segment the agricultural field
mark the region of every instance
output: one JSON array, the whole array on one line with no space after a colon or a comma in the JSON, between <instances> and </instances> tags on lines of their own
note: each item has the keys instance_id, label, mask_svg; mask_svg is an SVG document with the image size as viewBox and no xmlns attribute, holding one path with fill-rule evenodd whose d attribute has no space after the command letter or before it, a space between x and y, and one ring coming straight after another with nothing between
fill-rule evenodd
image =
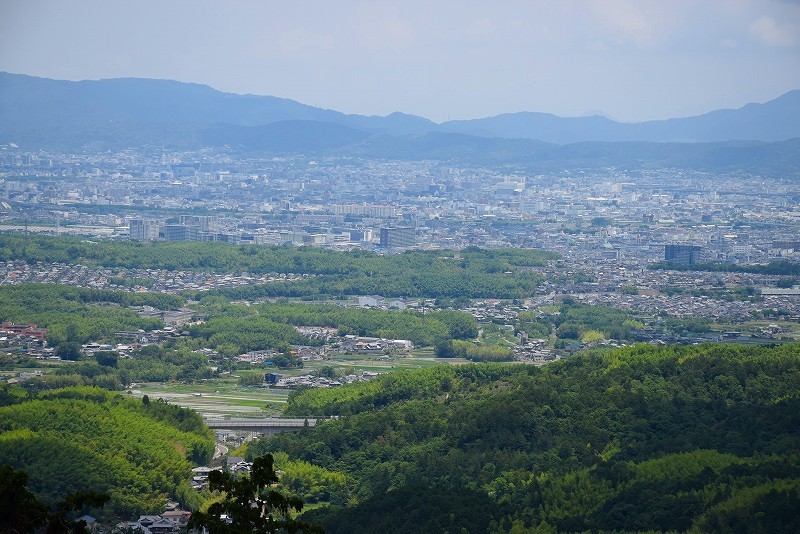
<instances>
[{"instance_id":1,"label":"agricultural field","mask_svg":"<svg viewBox=\"0 0 800 534\"><path fill-rule=\"evenodd\" d=\"M271 372L269 368L259 367L248 370L237 370L230 374L189 384L173 382L159 383L140 383L128 390L133 398L140 398L147 394L152 401L160 398L171 404L191 408L207 417L220 416L252 416L281 415L291 390L281 388L240 385L240 378ZM418 351L407 357L393 357L382 360L379 355L349 354L339 355L335 359L317 362L307 362L302 369L275 370L285 376L318 375L327 367L340 374L359 374L370 372L382 374L402 370L427 368L442 365L454 365L467 364L467 360L459 358L443 359L434 357L432 351Z\"/></svg>"},{"instance_id":2,"label":"agricultural field","mask_svg":"<svg viewBox=\"0 0 800 534\"><path fill-rule=\"evenodd\" d=\"M237 378L221 378L188 385L173 383L144 383L130 389L130 395L135 398L140 398L145 395L154 400L160 398L171 404L191 408L204 416L240 416L279 415L287 401L289 390L236 385Z\"/></svg>"}]
</instances>

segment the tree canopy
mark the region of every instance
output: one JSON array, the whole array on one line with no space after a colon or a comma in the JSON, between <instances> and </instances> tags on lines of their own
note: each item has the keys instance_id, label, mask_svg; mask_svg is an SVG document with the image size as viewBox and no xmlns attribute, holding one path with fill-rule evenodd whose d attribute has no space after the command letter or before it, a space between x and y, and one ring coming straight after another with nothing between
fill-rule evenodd
<instances>
[{"instance_id":1,"label":"tree canopy","mask_svg":"<svg viewBox=\"0 0 800 534\"><path fill-rule=\"evenodd\" d=\"M361 250L339 251L309 247L234 245L228 243L104 241L90 243L76 238L5 234L0 236L0 260L11 260L75 263L112 267L206 272L293 273L307 276L303 279L221 289L215 292L236 299L256 300L260 298L285 296L314 298L377 294L389 297L470 298L522 298L533 293L544 278L531 268L545 266L548 261L558 258L557 254L543 251L514 249L499 249L487 250L472 246L462 251L409 251L403 254L383 256Z\"/></svg>"},{"instance_id":2,"label":"tree canopy","mask_svg":"<svg viewBox=\"0 0 800 534\"><path fill-rule=\"evenodd\" d=\"M80 387L41 392L33 397L16 397L16 402L0 408L0 463L28 472L31 491L45 504L52 505L65 495L77 491L107 492L110 497L108 512L114 514L150 513L158 511L167 497L177 499L188 506L199 504L186 499L193 495L188 487L192 464L208 462L214 449L213 434L206 428L198 414L160 401L145 404L99 388Z\"/></svg>"},{"instance_id":3,"label":"tree canopy","mask_svg":"<svg viewBox=\"0 0 800 534\"><path fill-rule=\"evenodd\" d=\"M328 390L309 390L292 395L287 413L346 415L298 433L284 434L248 444L248 456L281 451L293 461L307 462L347 476L351 508L334 507L309 514L332 532L344 532L340 518L379 528L386 519L359 505L408 488L449 488L486 494L496 506L489 532L507 532L514 529L554 529L560 532L676 530L723 531L736 529L792 532L800 484L800 344L771 347L709 345L658 347L643 345L614 350L598 350L544 367L484 364L393 373L369 383Z\"/></svg>"}]
</instances>

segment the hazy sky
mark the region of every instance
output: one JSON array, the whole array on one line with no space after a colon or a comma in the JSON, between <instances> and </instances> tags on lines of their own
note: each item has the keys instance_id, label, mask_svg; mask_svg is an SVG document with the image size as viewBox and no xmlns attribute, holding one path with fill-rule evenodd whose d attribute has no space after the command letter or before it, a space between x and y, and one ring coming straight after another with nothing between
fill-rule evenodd
<instances>
[{"instance_id":1,"label":"hazy sky","mask_svg":"<svg viewBox=\"0 0 800 534\"><path fill-rule=\"evenodd\" d=\"M800 0L530 0L526 1L412 0L221 1L177 0L0 0L0 70L70 80L128 77L162 78L207 84L222 91L280 96L349 113L382 114L398 111L422 115L436 121L487 116L505 112L540 111L569 116L598 112L619 120L633 121L691 115L723 107L739 107L749 102L764 102L800 86Z\"/></svg>"}]
</instances>

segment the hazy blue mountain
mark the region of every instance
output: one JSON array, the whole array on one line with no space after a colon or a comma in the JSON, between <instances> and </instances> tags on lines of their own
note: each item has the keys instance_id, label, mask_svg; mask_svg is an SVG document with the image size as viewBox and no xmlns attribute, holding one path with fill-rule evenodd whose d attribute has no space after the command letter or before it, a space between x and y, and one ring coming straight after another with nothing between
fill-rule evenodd
<instances>
[{"instance_id":1,"label":"hazy blue mountain","mask_svg":"<svg viewBox=\"0 0 800 534\"><path fill-rule=\"evenodd\" d=\"M284 153L303 153L324 151L352 145L368 138L371 134L339 124L328 122L294 120L296 121L282 121L259 126L243 126L227 124L218 124L201 131L200 136L203 145L218 147L226 146L248 152L269 151Z\"/></svg>"},{"instance_id":2,"label":"hazy blue mountain","mask_svg":"<svg viewBox=\"0 0 800 534\"><path fill-rule=\"evenodd\" d=\"M332 122L371 132L400 134L426 132L437 125L426 119L399 113L392 114L386 117L351 115L306 105L292 100L268 96L242 95L219 92L207 86L172 81L131 78L76 82L47 79L0 72L0 143L15 134L39 132L54 127L69 127L75 130L92 126L118 122L130 124L206 125L224 123L245 126L258 126L283 121L307 121Z\"/></svg>"},{"instance_id":3,"label":"hazy blue mountain","mask_svg":"<svg viewBox=\"0 0 800 534\"><path fill-rule=\"evenodd\" d=\"M153 144L184 144L198 138L198 132L213 125L224 124L254 127L284 121L313 121L319 123L333 123L369 133L391 135L423 134L438 131L492 138L524 138L562 144L589 141L709 142L736 140L780 141L800 136L800 91L793 91L764 104L749 104L737 110L717 110L700 116L638 123L621 123L599 116L566 118L544 113L520 112L473 120L451 121L439 124L421 117L400 113L381 116L348 115L303 104L292 100L268 96L242 95L219 92L207 86L171 81L132 78L74 82L45 79L23 75L0 73L0 142L20 140L35 144L50 144L54 137L54 130L88 142L107 143L112 140L100 138L100 134L112 134L114 124L124 124L130 131L124 137L135 141L140 133L145 140L151 135ZM170 139L169 131L181 132L181 139Z\"/></svg>"},{"instance_id":4,"label":"hazy blue mountain","mask_svg":"<svg viewBox=\"0 0 800 534\"><path fill-rule=\"evenodd\" d=\"M620 123L601 117L564 118L542 113L517 113L470 121L450 121L439 125L421 117L399 113L381 116L348 115L276 97L222 93L206 86L163 80L129 79L71 82L0 73L0 143L14 142L25 148L40 147L68 150L104 150L146 146L185 149L216 147L242 153L340 155L395 159L424 159L497 165L511 165L537 171L571 168L639 168L668 167L722 171L750 171L770 175L800 176L800 91L793 91L764 104L750 104L737 110L720 110L695 117L629 124Z\"/></svg>"},{"instance_id":5,"label":"hazy blue mountain","mask_svg":"<svg viewBox=\"0 0 800 534\"><path fill-rule=\"evenodd\" d=\"M367 158L443 160L465 161L476 163L492 163L515 162L549 150L557 145L526 139L516 139L490 138L450 132L428 132L430 133L401 136L371 136L363 142L346 149L349 153Z\"/></svg>"},{"instance_id":6,"label":"hazy blue mountain","mask_svg":"<svg viewBox=\"0 0 800 534\"><path fill-rule=\"evenodd\" d=\"M800 137L800 90L795 90L762 104L754 103L748 104L738 109L717 110L698 116L660 121L649 121L634 125L638 140L651 141L699 141L746 140L779 141Z\"/></svg>"},{"instance_id":7,"label":"hazy blue mountain","mask_svg":"<svg viewBox=\"0 0 800 534\"><path fill-rule=\"evenodd\" d=\"M486 137L517 138L535 139L553 143L570 143L589 140L598 141L615 141L630 140L626 134L627 125L601 116L579 117L561 117L547 113L529 112L509 113L481 119L448 121L441 124L440 128L447 131Z\"/></svg>"},{"instance_id":8,"label":"hazy blue mountain","mask_svg":"<svg viewBox=\"0 0 800 534\"><path fill-rule=\"evenodd\" d=\"M422 117L399 112L395 112L385 116L375 116L347 115L345 120L342 123L354 128L359 128L370 132L394 135L420 134L429 132L438 129L438 125L432 121Z\"/></svg>"},{"instance_id":9,"label":"hazy blue mountain","mask_svg":"<svg viewBox=\"0 0 800 534\"><path fill-rule=\"evenodd\" d=\"M163 80L137 79L132 78L73 82L2 73L0 77L0 118L4 123L18 125L23 128L28 125L77 123L81 124L111 121L153 123L187 123L202 124L226 122L244 125L258 125L285 120L325 120L342 114L309 106L290 100L267 96L239 95L219 92L207 86Z\"/></svg>"},{"instance_id":10,"label":"hazy blue mountain","mask_svg":"<svg viewBox=\"0 0 800 534\"><path fill-rule=\"evenodd\" d=\"M472 120L450 121L441 124L440 128L449 131L488 137L526 138L564 144L585 141L711 142L733 140L782 141L800 136L800 90L794 90L764 104L750 104L735 110L718 110L692 117L636 123L621 123L599 116L566 118L544 113L519 112Z\"/></svg>"}]
</instances>

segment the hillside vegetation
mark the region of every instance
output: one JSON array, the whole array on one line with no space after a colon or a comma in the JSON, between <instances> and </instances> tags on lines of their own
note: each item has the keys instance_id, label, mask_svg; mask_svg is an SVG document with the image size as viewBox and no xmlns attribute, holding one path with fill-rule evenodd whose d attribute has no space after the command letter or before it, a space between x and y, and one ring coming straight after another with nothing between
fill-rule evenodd
<instances>
[{"instance_id":1,"label":"hillside vegetation","mask_svg":"<svg viewBox=\"0 0 800 534\"><path fill-rule=\"evenodd\" d=\"M542 368L492 365L449 367L395 373L359 386L300 392L291 398L288 414L347 416L295 434L286 434L250 444L248 455L281 450L293 461L304 461L347 476L349 507L322 508L308 513L306 520L325 524L329 532L352 532L348 526L359 525L362 531L418 531L431 521L445 531L456 527L476 531L456 520L460 510L470 509L488 520L488 530L496 532L555 529L560 532L601 531L798 531L800 493L800 344L775 347L706 346L660 348L643 346L593 353ZM435 518L419 515L390 522L390 513L409 499L409 493L428 496L443 506Z\"/></svg>"},{"instance_id":2,"label":"hillside vegetation","mask_svg":"<svg viewBox=\"0 0 800 534\"><path fill-rule=\"evenodd\" d=\"M0 463L28 472L30 490L42 501L51 505L72 491L107 493L111 498L103 512L121 517L162 511L166 499L174 499L191 508L200 504L198 494L188 486L192 465L209 461L214 449L213 436L196 413L160 402L145 402L125 399L120 395L99 388L83 387L48 391L33 395L15 386L3 385L0 393Z\"/></svg>"},{"instance_id":3,"label":"hillside vegetation","mask_svg":"<svg viewBox=\"0 0 800 534\"><path fill-rule=\"evenodd\" d=\"M47 341L52 347L64 342L85 342L112 337L117 330L151 330L165 326L160 319L141 318L136 311L124 308L131 306L151 306L163 309L174 309L183 304L184 299L170 295L155 293L134 293L84 288L52 284L25 283L0 287L0 320L18 323L34 323L47 329Z\"/></svg>"}]
</instances>

